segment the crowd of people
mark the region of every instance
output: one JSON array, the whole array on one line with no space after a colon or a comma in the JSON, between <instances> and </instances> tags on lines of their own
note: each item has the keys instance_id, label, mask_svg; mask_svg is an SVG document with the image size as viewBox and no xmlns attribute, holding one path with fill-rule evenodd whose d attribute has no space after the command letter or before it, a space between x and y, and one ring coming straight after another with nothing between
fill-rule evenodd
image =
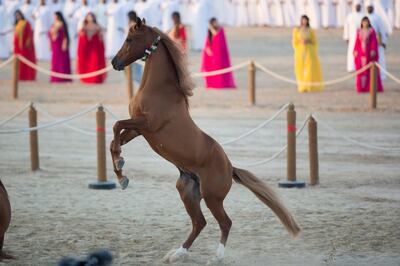
<instances>
[{"instance_id":1,"label":"crowd of people","mask_svg":"<svg viewBox=\"0 0 400 266\"><path fill-rule=\"evenodd\" d=\"M202 50L202 71L211 71L229 67L230 63L229 52L222 25L235 26L259 25L266 26L294 26L292 43L294 48L296 77L299 82L298 90L302 92L319 91L323 89L322 85L309 85L313 82L324 83L318 55L317 39L314 28L344 26L344 38L348 43L347 71L351 72L360 69L372 61L377 61L385 68L385 57L384 52L388 38L394 26L400 26L399 10L397 0L396 4L377 0L367 0L363 3L358 0L353 0L351 10L348 1L325 0L321 2L316 0L299 1L227 0L212 1L208 0L31 0L4 0L0 4L0 58L7 58L13 53L20 54L34 63L38 60L50 61L52 72L71 74L71 59L76 59L76 72L80 74L93 72L105 67L106 59L114 56L120 48L130 27L136 23L137 15L145 19L148 25L155 26L166 32L185 52L189 49ZM232 72L205 78L206 88L234 88L235 84ZM22 63L20 69L20 80L35 80L36 71ZM369 79L369 71L364 71L357 79L357 90L361 92L366 90ZM107 76L103 74L94 77L81 79L83 83L102 83ZM67 82L72 80L51 76L51 82ZM185 26L191 26L191 37L189 41ZM385 77L383 72L378 75L379 85ZM383 90L380 84L377 89Z\"/></svg>"}]
</instances>

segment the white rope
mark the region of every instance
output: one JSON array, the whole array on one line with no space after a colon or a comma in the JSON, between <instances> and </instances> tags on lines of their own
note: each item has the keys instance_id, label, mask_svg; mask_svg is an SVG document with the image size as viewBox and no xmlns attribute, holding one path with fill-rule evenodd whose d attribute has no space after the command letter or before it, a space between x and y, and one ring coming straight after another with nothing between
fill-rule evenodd
<instances>
[{"instance_id":1,"label":"white rope","mask_svg":"<svg viewBox=\"0 0 400 266\"><path fill-rule=\"evenodd\" d=\"M240 167L250 167L259 166L270 162L280 156L287 148L287 144L283 147L277 152L270 157L263 160L251 163L239 164L241 163L233 163L233 165L236 165ZM305 127L309 119L309 116L307 116L304 120L301 127L297 130L296 134L296 138L299 136Z\"/></svg>"},{"instance_id":2,"label":"white rope","mask_svg":"<svg viewBox=\"0 0 400 266\"><path fill-rule=\"evenodd\" d=\"M383 72L394 81L399 84L400 84L400 79L396 77L392 74L389 72L384 68L377 62L375 62L375 65Z\"/></svg>"},{"instance_id":3,"label":"white rope","mask_svg":"<svg viewBox=\"0 0 400 266\"><path fill-rule=\"evenodd\" d=\"M206 72L192 73L192 77L203 77L214 76L223 74L231 72L235 70L240 69L246 66L250 63L250 61L247 61L243 62L234 66L233 66L226 68L213 71Z\"/></svg>"},{"instance_id":4,"label":"white rope","mask_svg":"<svg viewBox=\"0 0 400 266\"><path fill-rule=\"evenodd\" d=\"M4 62L0 63L0 69L4 67L9 64L9 63L13 61L14 57L15 56L12 56L10 57L6 60Z\"/></svg>"},{"instance_id":5,"label":"white rope","mask_svg":"<svg viewBox=\"0 0 400 266\"><path fill-rule=\"evenodd\" d=\"M59 120L52 122L44 124L34 127L17 129L5 130L0 130L0 134L10 134L28 132L44 129L57 126L58 125L64 124L70 121L86 114L98 108L99 104L96 104L96 105L64 119Z\"/></svg>"},{"instance_id":6,"label":"white rope","mask_svg":"<svg viewBox=\"0 0 400 266\"><path fill-rule=\"evenodd\" d=\"M367 148L379 150L388 151L400 151L400 148L391 148L378 146L370 144L363 143L346 136L338 132L339 131L335 129L326 123L319 119L314 115L313 116L317 122L329 130L333 131L335 134L335 136L337 136L347 141L348 142Z\"/></svg>"},{"instance_id":7,"label":"white rope","mask_svg":"<svg viewBox=\"0 0 400 266\"><path fill-rule=\"evenodd\" d=\"M28 104L24 107L18 111L10 117L6 119L1 122L0 123L0 127L4 126L5 124L14 119L20 115L28 109L31 105L31 103Z\"/></svg>"},{"instance_id":8,"label":"white rope","mask_svg":"<svg viewBox=\"0 0 400 266\"><path fill-rule=\"evenodd\" d=\"M113 119L117 121L120 120L108 107L104 106L103 107L104 111L106 111Z\"/></svg>"},{"instance_id":9,"label":"white rope","mask_svg":"<svg viewBox=\"0 0 400 266\"><path fill-rule=\"evenodd\" d=\"M233 139L221 143L222 146L231 144L240 140L254 133L267 125L271 122L289 106L289 103L288 103L283 106L271 117L265 121L260 124L256 127L241 135Z\"/></svg>"},{"instance_id":10,"label":"white rope","mask_svg":"<svg viewBox=\"0 0 400 266\"><path fill-rule=\"evenodd\" d=\"M80 127L73 126L67 123L61 125L63 126L79 133L90 136L96 136L97 134L98 133L89 130L78 128ZM51 119L56 119L56 117L52 115L43 109L43 108L36 104L35 106L37 110L43 114L44 115ZM111 134L106 134L106 136L110 138L114 136ZM103 107L104 109L104 106Z\"/></svg>"},{"instance_id":11,"label":"white rope","mask_svg":"<svg viewBox=\"0 0 400 266\"><path fill-rule=\"evenodd\" d=\"M268 74L275 78L285 82L297 85L306 86L327 86L337 84L353 78L371 67L373 63L370 63L357 71L343 77L338 78L333 80L318 82L304 82L295 80L285 77L270 70L265 67L257 62L255 62L255 66L267 74Z\"/></svg>"},{"instance_id":12,"label":"white rope","mask_svg":"<svg viewBox=\"0 0 400 266\"><path fill-rule=\"evenodd\" d=\"M50 71L35 64L24 57L20 55L17 55L19 60L27 65L32 68L38 71L47 75L59 78L68 79L80 79L94 77L105 73L113 69L114 68L110 65L105 68L93 72L82 74L68 74L51 71Z\"/></svg>"}]
</instances>

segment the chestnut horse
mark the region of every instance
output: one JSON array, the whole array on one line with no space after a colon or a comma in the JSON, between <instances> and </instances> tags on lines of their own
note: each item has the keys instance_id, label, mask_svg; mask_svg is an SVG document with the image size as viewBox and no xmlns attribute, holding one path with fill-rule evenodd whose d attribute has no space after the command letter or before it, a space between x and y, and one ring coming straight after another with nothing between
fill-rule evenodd
<instances>
[{"instance_id":1,"label":"chestnut horse","mask_svg":"<svg viewBox=\"0 0 400 266\"><path fill-rule=\"evenodd\" d=\"M224 255L224 250L232 223L224 209L223 202L232 185L232 179L248 188L264 203L272 209L289 232L294 236L298 235L300 229L288 210L284 207L275 194L269 187L248 171L233 167L222 147L211 137L202 131L194 122L189 113L188 97L192 95L193 84L186 63L186 57L178 46L165 34L158 29L147 26L138 18L136 25L131 27L123 46L112 60L113 68L119 71L139 59L146 61L140 86L134 97L130 100L129 109L130 119L117 121L113 127L114 138L110 146L115 173L123 189L128 185L128 180L122 173L124 161L121 155L121 146L127 143L136 137L142 135L154 151L173 164L179 169L180 175L176 185L187 212L192 222L192 230L189 236L179 249L173 250L166 255L165 261L175 261L187 254L188 250L201 231L206 225L206 221L201 210L200 203L202 198L218 223L221 231L220 243L217 250L217 259L221 260Z\"/></svg>"},{"instance_id":2,"label":"chestnut horse","mask_svg":"<svg viewBox=\"0 0 400 266\"><path fill-rule=\"evenodd\" d=\"M11 218L11 207L8 196L7 192L3 184L0 179L0 262L4 259L13 259L13 257L6 254L2 251L3 246L4 242L4 236L9 226Z\"/></svg>"}]
</instances>

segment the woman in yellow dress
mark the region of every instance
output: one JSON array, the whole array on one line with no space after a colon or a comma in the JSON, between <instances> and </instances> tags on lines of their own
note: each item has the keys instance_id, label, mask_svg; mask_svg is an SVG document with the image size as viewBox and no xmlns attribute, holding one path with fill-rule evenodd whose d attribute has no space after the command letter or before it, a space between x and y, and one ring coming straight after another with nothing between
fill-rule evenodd
<instances>
[{"instance_id":1,"label":"woman in yellow dress","mask_svg":"<svg viewBox=\"0 0 400 266\"><path fill-rule=\"evenodd\" d=\"M298 87L298 92L311 92L320 91L323 89L323 85L319 84L315 85L309 84L307 83L321 82L323 81L319 58L318 55L318 49L316 37L314 31L310 28L309 19L305 14L301 18L301 26L293 29L293 33L292 44L294 49L295 65L295 73L297 81L299 82Z\"/></svg>"}]
</instances>

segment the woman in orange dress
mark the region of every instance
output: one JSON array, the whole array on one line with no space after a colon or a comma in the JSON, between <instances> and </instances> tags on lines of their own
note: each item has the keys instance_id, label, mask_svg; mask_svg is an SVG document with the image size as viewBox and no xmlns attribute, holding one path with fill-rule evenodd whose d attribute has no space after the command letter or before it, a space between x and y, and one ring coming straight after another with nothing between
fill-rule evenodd
<instances>
[{"instance_id":1,"label":"woman in orange dress","mask_svg":"<svg viewBox=\"0 0 400 266\"><path fill-rule=\"evenodd\" d=\"M172 18L174 25L174 27L170 30L168 35L171 38L180 45L184 52L186 52L187 46L186 28L185 27L181 22L181 17L179 12L173 12L172 14Z\"/></svg>"},{"instance_id":2,"label":"woman in orange dress","mask_svg":"<svg viewBox=\"0 0 400 266\"><path fill-rule=\"evenodd\" d=\"M14 45L14 53L22 56L36 65L36 59L34 46L33 39L33 32L30 24L24 17L24 16L20 10L15 11L15 22ZM19 69L19 80L23 80L27 81L36 79L36 70L28 66L22 62L20 62Z\"/></svg>"}]
</instances>

